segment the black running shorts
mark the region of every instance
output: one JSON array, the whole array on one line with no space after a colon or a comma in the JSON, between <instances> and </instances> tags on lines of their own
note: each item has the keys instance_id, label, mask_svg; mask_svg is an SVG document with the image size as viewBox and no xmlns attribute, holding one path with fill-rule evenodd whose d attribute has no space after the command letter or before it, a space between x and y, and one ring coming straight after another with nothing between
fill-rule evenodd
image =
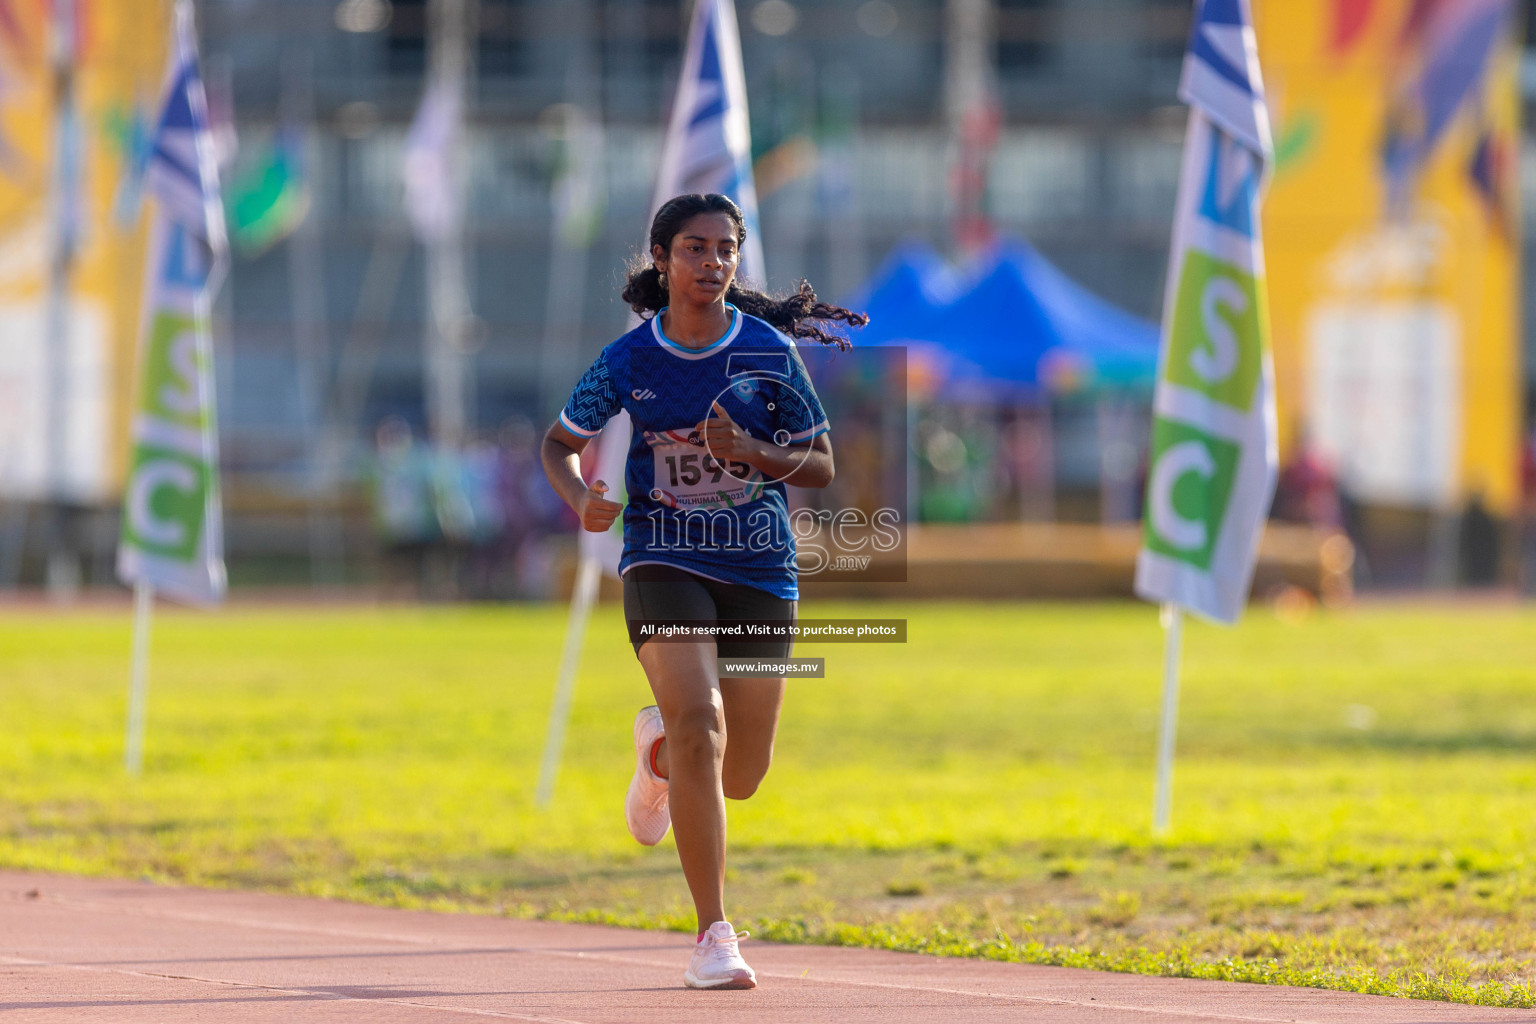
<instances>
[{"instance_id":1,"label":"black running shorts","mask_svg":"<svg viewBox=\"0 0 1536 1024\"><path fill-rule=\"evenodd\" d=\"M653 636L643 628L648 624L653 628L666 624L719 624L795 622L797 602L748 585L713 580L670 565L644 564L630 567L623 576L624 609L631 642L636 651ZM791 646L789 639L717 638L717 657L788 659Z\"/></svg>"}]
</instances>

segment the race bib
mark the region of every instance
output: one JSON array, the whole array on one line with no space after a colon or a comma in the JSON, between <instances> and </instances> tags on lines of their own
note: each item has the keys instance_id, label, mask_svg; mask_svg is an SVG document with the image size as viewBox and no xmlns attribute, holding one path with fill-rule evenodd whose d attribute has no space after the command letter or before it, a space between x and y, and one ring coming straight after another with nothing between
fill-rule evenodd
<instances>
[{"instance_id":1,"label":"race bib","mask_svg":"<svg viewBox=\"0 0 1536 1024\"><path fill-rule=\"evenodd\" d=\"M659 432L645 431L643 435L653 454L654 480L650 498L669 507L709 509L740 506L762 497L765 485L762 473L746 463L718 461L712 457L695 431L685 429Z\"/></svg>"}]
</instances>

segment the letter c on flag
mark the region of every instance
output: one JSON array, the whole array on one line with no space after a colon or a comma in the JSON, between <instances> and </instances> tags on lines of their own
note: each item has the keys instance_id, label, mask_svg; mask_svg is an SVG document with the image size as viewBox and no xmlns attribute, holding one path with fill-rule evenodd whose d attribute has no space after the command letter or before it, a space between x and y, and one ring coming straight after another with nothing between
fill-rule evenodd
<instances>
[{"instance_id":1,"label":"letter c on flag","mask_svg":"<svg viewBox=\"0 0 1536 1024\"><path fill-rule=\"evenodd\" d=\"M1216 472L1215 460L1206 446L1196 439L1173 445L1159 458L1153 470L1149 490L1149 498L1152 529L1169 544L1178 549L1198 551L1207 545L1210 537L1206 521L1186 518L1174 506L1173 493L1178 481L1191 472L1208 481Z\"/></svg>"},{"instance_id":2,"label":"letter c on flag","mask_svg":"<svg viewBox=\"0 0 1536 1024\"><path fill-rule=\"evenodd\" d=\"M192 468L182 463L166 460L144 462L135 472L129 489L128 502L133 532L144 541L155 546L173 548L185 545L187 538L187 525L183 522L158 518L153 509L153 495L164 486L188 494L195 494L198 489L198 477Z\"/></svg>"}]
</instances>

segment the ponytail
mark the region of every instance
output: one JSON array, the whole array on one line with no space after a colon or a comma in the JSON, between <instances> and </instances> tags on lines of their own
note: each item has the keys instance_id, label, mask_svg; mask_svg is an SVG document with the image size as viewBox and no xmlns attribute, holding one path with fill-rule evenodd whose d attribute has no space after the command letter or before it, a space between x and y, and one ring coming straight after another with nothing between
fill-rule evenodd
<instances>
[{"instance_id":1,"label":"ponytail","mask_svg":"<svg viewBox=\"0 0 1536 1024\"><path fill-rule=\"evenodd\" d=\"M726 299L743 312L763 320L793 338L813 339L825 345L832 345L845 352L853 343L841 333L829 333L813 321L841 322L853 327L862 327L868 324L869 316L820 301L808 281L802 279L795 291L781 298L773 298L761 292L732 284Z\"/></svg>"}]
</instances>

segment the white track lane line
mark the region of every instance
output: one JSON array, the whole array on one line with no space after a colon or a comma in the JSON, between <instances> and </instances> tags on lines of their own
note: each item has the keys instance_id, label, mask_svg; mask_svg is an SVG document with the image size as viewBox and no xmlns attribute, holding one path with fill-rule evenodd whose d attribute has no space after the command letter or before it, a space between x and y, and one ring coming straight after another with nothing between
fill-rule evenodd
<instances>
[{"instance_id":1,"label":"white track lane line","mask_svg":"<svg viewBox=\"0 0 1536 1024\"><path fill-rule=\"evenodd\" d=\"M424 937L236 918L184 911L162 911L63 897L43 892L41 897L25 900L32 903L40 899L73 909L105 911L127 916L140 916L344 938L356 940L394 942L402 945L447 948L461 947L466 952L500 952L573 959L585 959L670 970L677 965L672 962L639 957L535 947L503 946L487 949ZM1297 1024L1297 1017L1271 1017L1168 1008L967 990L948 987L846 979L821 979L757 970L757 976L779 980L909 992L928 992L1025 1004L1065 1006L1131 1012L1199 1020L1241 1021L1250 1024ZM1339 995L1360 995L1355 993L1335 993Z\"/></svg>"},{"instance_id":2,"label":"white track lane line","mask_svg":"<svg viewBox=\"0 0 1536 1024\"><path fill-rule=\"evenodd\" d=\"M340 1002L352 1002L369 1005L395 1005L417 1009L530 1022L534 1024L591 1024L571 1019L451 1006L401 998L382 997L368 998L353 996L322 990L284 987L189 975L130 970L121 968L58 962L0 955L0 965L47 968L175 981L192 982L237 989L285 995L295 995Z\"/></svg>"}]
</instances>

